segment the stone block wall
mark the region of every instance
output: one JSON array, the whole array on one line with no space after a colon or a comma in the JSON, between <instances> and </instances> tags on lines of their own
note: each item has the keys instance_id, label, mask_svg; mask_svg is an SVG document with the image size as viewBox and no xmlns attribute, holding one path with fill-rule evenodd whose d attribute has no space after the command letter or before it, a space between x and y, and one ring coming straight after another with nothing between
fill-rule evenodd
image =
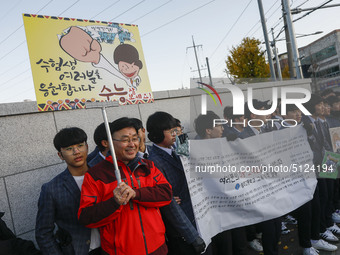
<instances>
[{"instance_id":1,"label":"stone block wall","mask_svg":"<svg viewBox=\"0 0 340 255\"><path fill-rule=\"evenodd\" d=\"M0 210L5 212L4 220L18 237L35 241L34 234L35 221L37 210L37 204L42 184L50 180L65 169L66 165L59 158L53 144L53 138L58 131L65 127L77 126L85 130L88 135L89 151L93 150L95 146L93 139L94 130L103 120L101 109L88 109L51 112L37 112L36 102L0 104ZM140 118L145 125L148 116L156 111L166 111L181 120L186 132L193 132L192 119L200 113L200 91L192 92L187 90L168 91L154 92L155 102L151 104L132 105L107 108L107 115L110 122L123 116ZM254 97L263 100L271 99L271 87L292 86L310 88L310 80L295 80L293 81L263 83L254 85ZM216 112L219 116L223 118L223 108L227 105L232 105L232 97L228 90L222 88L218 89L224 106L214 104L208 97L208 108ZM241 89L246 90L247 85L243 85Z\"/></svg>"}]
</instances>

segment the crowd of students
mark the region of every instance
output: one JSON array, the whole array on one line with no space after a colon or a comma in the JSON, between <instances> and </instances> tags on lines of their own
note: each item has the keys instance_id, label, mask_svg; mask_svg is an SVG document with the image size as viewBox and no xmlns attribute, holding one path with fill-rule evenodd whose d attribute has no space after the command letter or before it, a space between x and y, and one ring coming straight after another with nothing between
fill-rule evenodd
<instances>
[{"instance_id":1,"label":"crowd of students","mask_svg":"<svg viewBox=\"0 0 340 255\"><path fill-rule=\"evenodd\" d=\"M285 234L289 232L285 224L289 223L298 224L299 245L303 248L303 255L319 255L319 250L332 251L338 250L335 242L339 242L340 229L337 225L340 221L339 180L321 178L317 177L317 186L312 200L287 215L251 226L226 231L213 238L212 246L220 247L221 251L231 247L231 254L247 254L243 247L248 246L257 251L262 251L266 254L278 254L278 243L281 234ZM224 118L229 122L223 125L214 125L214 119L220 119L216 113L208 111L206 115L200 115L195 122L197 135L202 139L226 137L228 141L238 140L268 132L274 132L292 126L301 125L305 128L309 144L313 153L313 162L315 169L321 166L326 151L333 151L329 128L340 127L340 95L329 89L318 95L312 93L310 101L303 105L311 114L311 116L302 114L300 109L294 105L287 105L286 115L280 115L280 100L274 113L270 116L253 114L245 103L245 115L233 115L232 107L227 106L224 110ZM264 110L272 108L267 101L261 101L254 99L252 103L255 109ZM262 243L258 239L258 233L262 234ZM225 239L224 243L217 240L214 243L214 239ZM234 239L234 232L238 233ZM279 124L284 120L284 125ZM267 121L273 119L277 121ZM231 125L229 123L236 123Z\"/></svg>"},{"instance_id":2,"label":"crowd of students","mask_svg":"<svg viewBox=\"0 0 340 255\"><path fill-rule=\"evenodd\" d=\"M66 162L67 168L60 174L42 186L38 204L38 211L36 221L36 240L40 249L43 254L126 254L175 255L205 254L209 255L230 254L247 254L247 245L257 251L263 251L265 255L276 255L281 234L289 232L285 226L287 222L298 224L299 243L303 250L303 255L317 255L319 250L334 251L338 248L331 242L337 242L340 229L335 223L340 223L339 204L339 180L319 178L313 199L288 215L253 225L225 231L213 237L208 248L198 232L187 182L182 164L178 154L187 154L187 137L179 120L165 112L156 112L148 117L145 130L140 119L123 117L109 123L115 155L110 155L109 142L104 123L99 124L95 131L93 137L97 147L88 155L87 134L78 127L64 128L57 133L53 142L59 157ZM246 104L244 115L232 115L232 107L224 108L224 119L234 121L235 125L214 125L214 119L221 119L215 112L208 111L206 115L200 115L195 119L194 126L198 139L208 139L226 137L228 141L242 139L267 132L275 132L297 123L304 126L313 154L313 164L321 165L325 151L333 151L328 128L340 126L340 98L332 91L327 90L321 95L312 94L311 100L303 106L313 115L304 117L296 106L287 105L287 115L281 116L279 105L272 116L256 115L250 112ZM257 110L269 109L268 101L261 101L253 99L253 105ZM286 119L285 125L265 123L267 119ZM113 160L117 159L121 180L115 175ZM146 134L152 144L146 145ZM251 119L252 126L245 124Z\"/></svg>"},{"instance_id":3,"label":"crowd of students","mask_svg":"<svg viewBox=\"0 0 340 255\"><path fill-rule=\"evenodd\" d=\"M149 116L146 125L149 139L154 145L146 145L146 131L139 119L122 117L109 124L115 153L114 158L109 149L109 142L104 123L100 124L94 131L94 140L97 146L95 150L88 155L87 135L83 130L77 127L65 128L59 131L54 138L54 145L60 158L66 162L67 168L60 174L42 186L38 204L38 209L35 232L38 245L43 254L148 254L153 255L176 254L201 254L205 249L205 243L198 233L188 187L181 161L175 149L183 148L183 139L187 137L182 131L180 121L169 114L164 112L156 112ZM117 159L121 180L119 184L114 171L113 158Z\"/></svg>"}]
</instances>

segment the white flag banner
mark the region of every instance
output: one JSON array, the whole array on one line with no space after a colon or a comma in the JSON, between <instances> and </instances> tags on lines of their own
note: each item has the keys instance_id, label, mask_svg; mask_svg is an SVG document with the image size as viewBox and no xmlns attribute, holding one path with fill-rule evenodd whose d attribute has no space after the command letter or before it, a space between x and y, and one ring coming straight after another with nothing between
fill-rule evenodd
<instances>
[{"instance_id":1,"label":"white flag banner","mask_svg":"<svg viewBox=\"0 0 340 255\"><path fill-rule=\"evenodd\" d=\"M212 237L222 231L252 224L282 216L294 210L312 199L317 182L315 176L317 171L314 167L312 161L313 155L307 140L306 132L302 126L281 130L250 137L242 140L238 139L230 143L224 138L204 140L190 140L190 158L181 157L186 174L196 220L200 233L206 244L210 243Z\"/></svg>"}]
</instances>

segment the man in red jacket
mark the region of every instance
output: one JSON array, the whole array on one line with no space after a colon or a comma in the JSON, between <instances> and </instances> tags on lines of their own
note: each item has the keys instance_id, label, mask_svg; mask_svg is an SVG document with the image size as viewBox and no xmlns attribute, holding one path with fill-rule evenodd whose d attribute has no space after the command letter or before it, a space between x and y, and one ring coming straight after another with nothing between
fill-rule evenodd
<instances>
[{"instance_id":1,"label":"man in red jacket","mask_svg":"<svg viewBox=\"0 0 340 255\"><path fill-rule=\"evenodd\" d=\"M152 161L146 159L142 159L136 156L138 151L140 138L138 137L136 128L134 122L129 118L120 118L112 123L112 138L122 181L117 187L117 181L114 172L114 167L112 163L112 156L109 156L104 160L96 165L87 172L85 176L82 188L80 205L78 216L80 223L90 228L100 228L101 244L104 254L127 255L140 255L144 254L155 255L163 255L167 254L167 247L165 243L165 228L158 208L167 205L171 202L172 194L172 188L163 175L154 165Z\"/></svg>"}]
</instances>

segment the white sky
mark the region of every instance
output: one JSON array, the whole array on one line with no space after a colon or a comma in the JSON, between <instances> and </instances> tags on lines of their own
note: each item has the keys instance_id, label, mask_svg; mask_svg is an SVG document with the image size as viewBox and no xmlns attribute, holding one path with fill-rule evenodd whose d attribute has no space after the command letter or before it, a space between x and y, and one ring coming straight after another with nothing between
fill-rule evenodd
<instances>
[{"instance_id":1,"label":"white sky","mask_svg":"<svg viewBox=\"0 0 340 255\"><path fill-rule=\"evenodd\" d=\"M204 58L208 57L211 71L213 77L226 77L223 71L225 67L224 61L232 47L238 45L244 37L249 36L264 41L257 0L119 0L19 0L7 1L1 0L0 19L0 103L18 102L27 99L35 100L35 95L23 22L22 13L39 14L44 15L117 22L138 25L151 86L153 91L170 90L189 86L190 78L198 76L196 64L193 48L186 49L192 45L192 35L197 45L202 45L198 50L199 62L203 69L207 66ZM340 6L326 9L319 9L294 24L296 34L308 34L323 30L323 34L297 38L298 47L304 46L336 29L340 29ZM267 20L267 29L273 28L276 36L283 26L281 6L281 0L262 0ZM328 1L325 0L296 0L290 1L292 9L302 4L301 8L316 7ZM280 40L277 45L280 53L284 53L286 49L285 42ZM328 4L340 4L340 0L334 0ZM292 16L296 19L307 12ZM202 69L202 76L207 76L207 71ZM283 32L279 38L284 38Z\"/></svg>"}]
</instances>

